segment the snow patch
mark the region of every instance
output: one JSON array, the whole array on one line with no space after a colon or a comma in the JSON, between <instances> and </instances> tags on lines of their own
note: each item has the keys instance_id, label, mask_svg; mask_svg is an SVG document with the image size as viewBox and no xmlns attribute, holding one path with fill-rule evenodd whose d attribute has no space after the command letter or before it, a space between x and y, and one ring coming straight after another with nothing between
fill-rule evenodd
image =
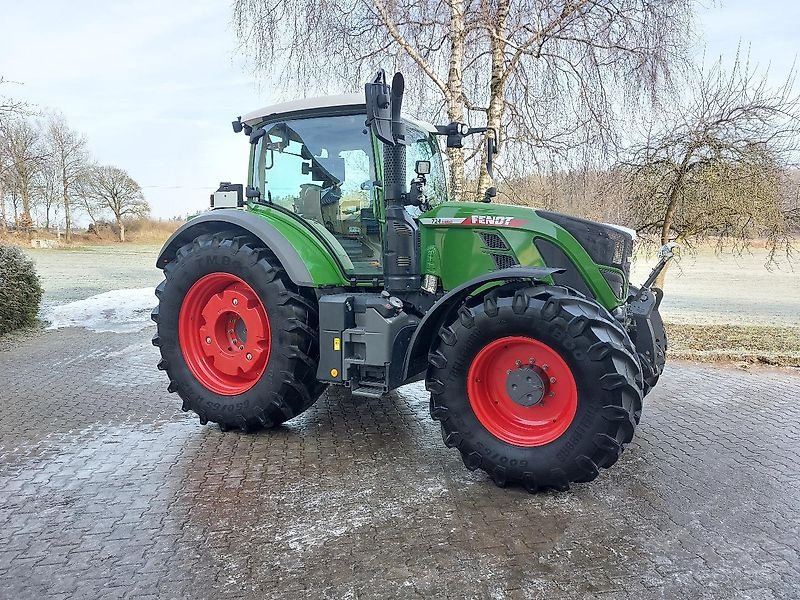
<instances>
[{"instance_id":1,"label":"snow patch","mask_svg":"<svg viewBox=\"0 0 800 600\"><path fill-rule=\"evenodd\" d=\"M150 312L156 304L153 288L120 289L98 294L85 299L45 309L42 314L42 319L50 322L48 329L57 329L67 327L81 327L97 332L130 333L144 330L150 324Z\"/></svg>"}]
</instances>

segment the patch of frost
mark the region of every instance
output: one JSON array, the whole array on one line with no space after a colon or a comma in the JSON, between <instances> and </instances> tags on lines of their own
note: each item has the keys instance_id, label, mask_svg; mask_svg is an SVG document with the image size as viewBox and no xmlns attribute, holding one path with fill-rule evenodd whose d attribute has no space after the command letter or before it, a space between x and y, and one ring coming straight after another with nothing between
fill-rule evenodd
<instances>
[{"instance_id":1,"label":"patch of frost","mask_svg":"<svg viewBox=\"0 0 800 600\"><path fill-rule=\"evenodd\" d=\"M97 332L130 333L140 331L147 327L150 322L150 312L156 304L153 288L120 289L98 294L85 299L47 308L41 314L42 319L49 322L48 329L57 329L67 327L81 327Z\"/></svg>"}]
</instances>

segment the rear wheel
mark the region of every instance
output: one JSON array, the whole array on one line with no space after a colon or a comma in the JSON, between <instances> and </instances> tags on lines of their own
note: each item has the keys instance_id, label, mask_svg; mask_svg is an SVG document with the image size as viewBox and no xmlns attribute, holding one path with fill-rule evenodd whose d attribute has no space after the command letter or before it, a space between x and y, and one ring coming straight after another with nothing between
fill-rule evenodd
<instances>
[{"instance_id":1,"label":"rear wheel","mask_svg":"<svg viewBox=\"0 0 800 600\"><path fill-rule=\"evenodd\" d=\"M431 352L426 384L431 393L431 415L440 422L445 444L458 448L467 468L485 470L498 485L520 484L532 491L550 488L566 490L571 482L591 481L599 474L599 468L614 465L626 443L631 441L641 407L641 369L625 335L606 310L595 303L558 287L542 286L518 290L507 295L488 293L479 304L461 306L456 319L442 328Z\"/></svg>"},{"instance_id":2,"label":"rear wheel","mask_svg":"<svg viewBox=\"0 0 800 600\"><path fill-rule=\"evenodd\" d=\"M318 355L317 315L314 304L294 287L273 255L250 238L229 232L201 236L179 249L174 260L164 267L165 279L155 291L160 303L152 315L159 328L152 342L160 348L162 359L159 366L170 378L169 391L178 393L183 400L183 409L197 412L202 423L217 422L224 429L235 427L244 430L275 426L301 413L313 404L324 388L315 378Z\"/></svg>"}]
</instances>

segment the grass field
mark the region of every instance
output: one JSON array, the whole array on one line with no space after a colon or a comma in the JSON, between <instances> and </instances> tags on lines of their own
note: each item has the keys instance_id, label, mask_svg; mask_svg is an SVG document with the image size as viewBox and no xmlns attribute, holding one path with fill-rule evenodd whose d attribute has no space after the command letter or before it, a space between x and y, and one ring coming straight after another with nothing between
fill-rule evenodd
<instances>
[{"instance_id":1,"label":"grass field","mask_svg":"<svg viewBox=\"0 0 800 600\"><path fill-rule=\"evenodd\" d=\"M670 357L705 361L728 361L800 367L800 263L793 271L788 264L768 271L764 266L767 258L765 249L755 249L745 256L719 255L709 249L703 249L696 254L684 256L670 268L665 285L665 297L662 307L670 338ZM161 279L161 272L154 267L159 246L116 244L72 249L43 250L25 249L35 262L45 288L44 308L86 298L100 293L118 289L154 287ZM655 258L638 256L631 275L634 283L644 281Z\"/></svg>"},{"instance_id":2,"label":"grass field","mask_svg":"<svg viewBox=\"0 0 800 600\"><path fill-rule=\"evenodd\" d=\"M720 254L709 248L702 248L695 254L682 256L668 271L665 286L665 297L661 309L669 332L671 356L712 362L718 360L800 367L800 263L790 264L784 261L779 265L766 269L767 250L756 248L744 255ZM632 276L633 283L644 281L655 258L637 257Z\"/></svg>"},{"instance_id":3,"label":"grass field","mask_svg":"<svg viewBox=\"0 0 800 600\"><path fill-rule=\"evenodd\" d=\"M117 289L151 287L155 287L162 278L161 271L154 266L160 246L124 244L114 244L105 246L98 245L68 249L39 249L25 248L24 251L34 260L44 288L43 308L51 306L84 299L97 294Z\"/></svg>"}]
</instances>

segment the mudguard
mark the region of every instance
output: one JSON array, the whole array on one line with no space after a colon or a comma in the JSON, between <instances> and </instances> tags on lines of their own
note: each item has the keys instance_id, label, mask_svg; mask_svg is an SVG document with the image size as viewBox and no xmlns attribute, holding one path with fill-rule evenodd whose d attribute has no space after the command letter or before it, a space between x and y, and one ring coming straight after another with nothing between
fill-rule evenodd
<instances>
[{"instance_id":1,"label":"mudguard","mask_svg":"<svg viewBox=\"0 0 800 600\"><path fill-rule=\"evenodd\" d=\"M227 229L239 229L256 237L275 254L293 283L299 286L313 286L314 282L308 268L295 248L281 232L265 219L249 212L236 209L218 209L203 214L190 220L176 231L167 241L162 248L157 259L156 266L163 269L165 265L174 259L178 249L200 235Z\"/></svg>"},{"instance_id":2,"label":"mudguard","mask_svg":"<svg viewBox=\"0 0 800 600\"><path fill-rule=\"evenodd\" d=\"M406 382L415 380L427 367L427 355L431 342L442 324L473 292L487 284L495 282L508 282L516 280L525 280L540 281L554 274L564 272L562 268L536 267L513 267L488 273L468 281L453 289L439 299L426 313L410 340L403 367L403 380Z\"/></svg>"}]
</instances>

